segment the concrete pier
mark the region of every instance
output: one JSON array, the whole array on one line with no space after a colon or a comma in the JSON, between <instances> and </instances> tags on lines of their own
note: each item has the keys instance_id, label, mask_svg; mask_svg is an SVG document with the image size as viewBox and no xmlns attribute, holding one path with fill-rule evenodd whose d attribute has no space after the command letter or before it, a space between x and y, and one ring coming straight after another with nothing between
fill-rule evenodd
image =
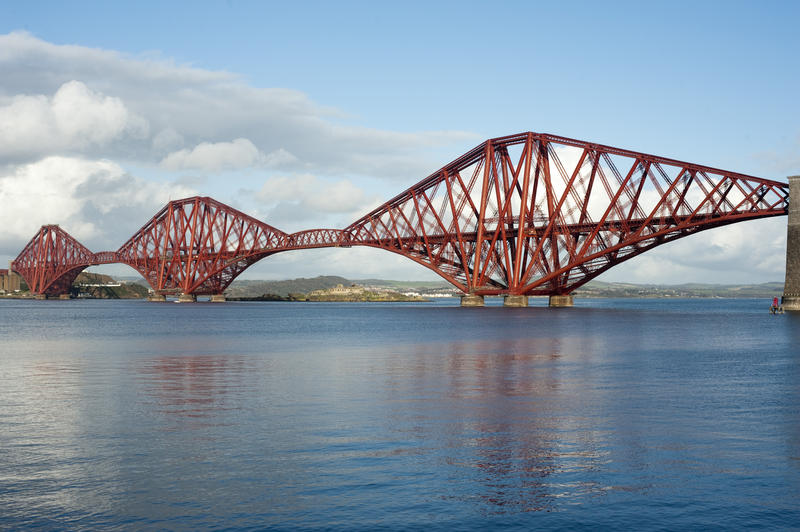
<instances>
[{"instance_id":1,"label":"concrete pier","mask_svg":"<svg viewBox=\"0 0 800 532\"><path fill-rule=\"evenodd\" d=\"M161 294L153 294L149 296L148 296L147 300L151 302L166 302L166 296L165 296Z\"/></svg>"},{"instance_id":2,"label":"concrete pier","mask_svg":"<svg viewBox=\"0 0 800 532\"><path fill-rule=\"evenodd\" d=\"M505 295L503 302L503 307L528 307L528 296L522 295Z\"/></svg>"},{"instance_id":3,"label":"concrete pier","mask_svg":"<svg viewBox=\"0 0 800 532\"><path fill-rule=\"evenodd\" d=\"M196 296L193 294L182 293L179 295L178 302L181 303L196 302Z\"/></svg>"},{"instance_id":4,"label":"concrete pier","mask_svg":"<svg viewBox=\"0 0 800 532\"><path fill-rule=\"evenodd\" d=\"M549 307L573 307L574 303L572 295L550 295L549 298Z\"/></svg>"},{"instance_id":5,"label":"concrete pier","mask_svg":"<svg viewBox=\"0 0 800 532\"><path fill-rule=\"evenodd\" d=\"M800 311L800 176L788 176L790 188L790 200L787 229L786 271L784 291L782 299L783 310Z\"/></svg>"},{"instance_id":6,"label":"concrete pier","mask_svg":"<svg viewBox=\"0 0 800 532\"><path fill-rule=\"evenodd\" d=\"M212 296L211 294L210 302L214 303L225 302L226 300L224 294L213 294Z\"/></svg>"},{"instance_id":7,"label":"concrete pier","mask_svg":"<svg viewBox=\"0 0 800 532\"><path fill-rule=\"evenodd\" d=\"M47 298L48 297L44 294L37 294L34 296L36 300L46 300Z\"/></svg>"},{"instance_id":8,"label":"concrete pier","mask_svg":"<svg viewBox=\"0 0 800 532\"><path fill-rule=\"evenodd\" d=\"M70 295L68 294L60 294L59 296L59 300L68 300L70 299Z\"/></svg>"},{"instance_id":9,"label":"concrete pier","mask_svg":"<svg viewBox=\"0 0 800 532\"><path fill-rule=\"evenodd\" d=\"M461 297L461 307L484 307L484 297L480 295L466 294Z\"/></svg>"}]
</instances>

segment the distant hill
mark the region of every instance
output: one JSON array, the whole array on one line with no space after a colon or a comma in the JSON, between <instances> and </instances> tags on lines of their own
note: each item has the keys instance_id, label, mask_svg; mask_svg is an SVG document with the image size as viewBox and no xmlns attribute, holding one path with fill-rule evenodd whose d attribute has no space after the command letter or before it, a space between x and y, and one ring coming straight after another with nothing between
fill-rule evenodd
<instances>
[{"instance_id":1,"label":"distant hill","mask_svg":"<svg viewBox=\"0 0 800 532\"><path fill-rule=\"evenodd\" d=\"M431 291L450 290L454 289L450 284L443 280L439 281L404 281L376 279L359 279L357 280L351 280L352 283L367 286L385 288L389 288L397 290Z\"/></svg>"},{"instance_id":2,"label":"distant hill","mask_svg":"<svg viewBox=\"0 0 800 532\"><path fill-rule=\"evenodd\" d=\"M750 285L736 285L689 283L678 285L639 284L625 283L613 283L597 281L592 281L575 291L574 295L578 297L714 297L737 298L771 298L782 294L784 286L783 282L772 282Z\"/></svg>"},{"instance_id":3,"label":"distant hill","mask_svg":"<svg viewBox=\"0 0 800 532\"><path fill-rule=\"evenodd\" d=\"M78 297L96 299L135 299L148 297L148 289L140 284L135 282L127 282L115 281L112 277L107 275L87 272L81 272L77 277L71 288L71 293L74 297Z\"/></svg>"},{"instance_id":4,"label":"distant hill","mask_svg":"<svg viewBox=\"0 0 800 532\"><path fill-rule=\"evenodd\" d=\"M688 283L677 285L643 284L591 281L573 293L578 297L616 297L620 298L669 297L715 297L738 298L770 298L781 295L783 291L783 282L738 285L730 284ZM287 298L290 294L307 294L315 290L328 290L340 284L346 287L355 284L368 288L389 289L399 291L413 291L424 295L436 292L450 292L455 296L461 294L445 281L405 281L378 279L348 279L338 276L320 276L312 278L303 278L276 281L260 280L235 280L225 292L230 297L258 297L268 294ZM140 283L146 286L145 280L140 279Z\"/></svg>"},{"instance_id":5,"label":"distant hill","mask_svg":"<svg viewBox=\"0 0 800 532\"><path fill-rule=\"evenodd\" d=\"M334 276L320 276L313 278L301 278L289 280L275 281L253 280L235 280L225 292L228 297L256 297L268 294L287 297L291 294L305 294L317 290L325 290L333 288L339 285L350 286L353 282L342 277Z\"/></svg>"}]
</instances>

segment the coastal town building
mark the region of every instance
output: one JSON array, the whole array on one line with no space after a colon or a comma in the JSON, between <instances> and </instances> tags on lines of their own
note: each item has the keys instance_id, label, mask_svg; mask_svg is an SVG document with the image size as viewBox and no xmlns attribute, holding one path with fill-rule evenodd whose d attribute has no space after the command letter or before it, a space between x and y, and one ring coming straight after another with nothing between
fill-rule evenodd
<instances>
[{"instance_id":1,"label":"coastal town building","mask_svg":"<svg viewBox=\"0 0 800 532\"><path fill-rule=\"evenodd\" d=\"M21 290L20 276L9 269L0 269L0 292L5 293L12 293Z\"/></svg>"}]
</instances>

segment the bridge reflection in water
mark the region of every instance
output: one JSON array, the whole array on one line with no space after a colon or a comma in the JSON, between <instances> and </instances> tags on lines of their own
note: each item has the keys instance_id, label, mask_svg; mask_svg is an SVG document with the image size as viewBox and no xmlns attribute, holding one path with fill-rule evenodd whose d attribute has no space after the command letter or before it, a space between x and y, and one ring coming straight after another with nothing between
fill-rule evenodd
<instances>
[{"instance_id":1,"label":"bridge reflection in water","mask_svg":"<svg viewBox=\"0 0 800 532\"><path fill-rule=\"evenodd\" d=\"M198 295L213 295L218 301L229 284L250 265L275 253L309 248L367 246L398 253L432 270L464 293L464 305L483 305L483 295L504 295L507 306L526 306L529 295L549 295L553 306L572 306L571 292L610 268L659 245L708 229L748 220L788 214L789 186L785 183L563 137L530 132L488 140L343 229L313 229L289 234L206 196L171 201L116 251L93 253L57 225L44 225L12 263L12 268L26 279L31 290L42 297L64 295L80 271L93 264L124 263L136 269L148 282L158 299L172 294L191 301Z\"/></svg>"}]
</instances>

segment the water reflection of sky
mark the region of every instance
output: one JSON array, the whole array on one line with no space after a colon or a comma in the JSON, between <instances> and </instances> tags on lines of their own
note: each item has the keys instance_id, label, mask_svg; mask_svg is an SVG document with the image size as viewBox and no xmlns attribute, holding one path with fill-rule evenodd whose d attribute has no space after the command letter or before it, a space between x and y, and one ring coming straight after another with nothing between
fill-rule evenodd
<instances>
[{"instance_id":1,"label":"water reflection of sky","mask_svg":"<svg viewBox=\"0 0 800 532\"><path fill-rule=\"evenodd\" d=\"M563 313L539 309L465 309L424 306L210 305L192 307L76 302L79 328L63 306L26 307L29 314L39 307L61 337L35 341L35 328L21 323L22 336L6 338L0 369L0 529L9 524L66 528L200 528L234 526L297 528L439 528L482 529L493 525L569 527L574 520L606 527L621 522L647 528L654 511L681 529L718 523L772 524L798 515L800 364L794 354L800 339L792 317L775 317L737 302L731 313L709 314L694 303L660 310L664 303L631 303L625 308L576 308ZM7 314L2 329L8 337L18 316ZM103 327L87 326L96 314Z\"/></svg>"},{"instance_id":2,"label":"water reflection of sky","mask_svg":"<svg viewBox=\"0 0 800 532\"><path fill-rule=\"evenodd\" d=\"M445 353L432 353L433 346L419 346L409 359L399 358L387 373L391 425L398 431L407 431L410 437L435 448L437 467L447 469L451 480L443 486L447 498L467 497L483 504L487 513L551 510L566 504L577 504L587 497L598 495L613 487L602 483L602 477L591 478L608 459L606 434L593 428L597 426L597 412L590 406L597 401L597 393L587 389L583 364L587 362L580 353L587 353L586 338L543 337L534 339L506 339L501 341L459 342L444 345ZM464 482L473 484L465 490Z\"/></svg>"},{"instance_id":3,"label":"water reflection of sky","mask_svg":"<svg viewBox=\"0 0 800 532\"><path fill-rule=\"evenodd\" d=\"M187 354L180 356L165 356L142 358L136 360L136 369L145 403L155 412L174 418L182 418L211 421L224 422L224 416L231 416L242 407L243 396L248 390L247 375L253 371L253 365L248 358L235 355L205 355L195 356Z\"/></svg>"}]
</instances>

